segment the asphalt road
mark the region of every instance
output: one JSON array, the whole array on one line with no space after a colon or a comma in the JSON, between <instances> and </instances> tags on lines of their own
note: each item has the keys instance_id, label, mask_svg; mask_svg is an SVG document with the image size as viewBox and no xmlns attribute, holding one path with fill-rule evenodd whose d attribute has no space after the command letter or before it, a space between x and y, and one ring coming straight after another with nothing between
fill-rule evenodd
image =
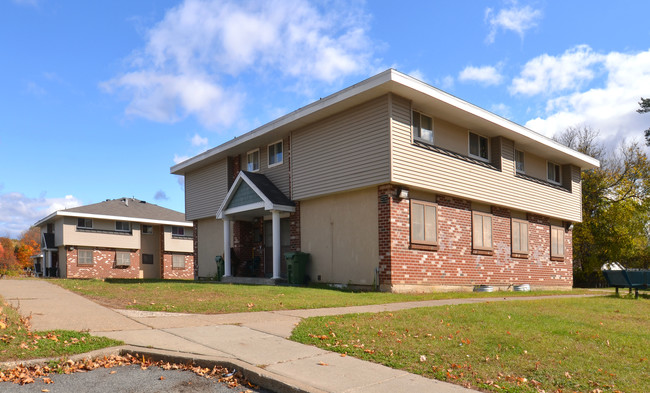
<instances>
[{"instance_id":1,"label":"asphalt road","mask_svg":"<svg viewBox=\"0 0 650 393\"><path fill-rule=\"evenodd\" d=\"M164 370L155 366L142 370L138 364L119 367L103 368L84 373L62 374L50 374L53 384L44 384L41 378L37 378L34 383L21 386L17 384L6 382L0 383L0 392L7 393L40 393L48 391L52 393L152 393L163 392L178 393L201 392L234 393L244 392L271 393L267 390L241 386L236 388L229 388L226 384L218 382L214 379L208 379L199 376L190 371L172 370Z\"/></svg>"}]
</instances>

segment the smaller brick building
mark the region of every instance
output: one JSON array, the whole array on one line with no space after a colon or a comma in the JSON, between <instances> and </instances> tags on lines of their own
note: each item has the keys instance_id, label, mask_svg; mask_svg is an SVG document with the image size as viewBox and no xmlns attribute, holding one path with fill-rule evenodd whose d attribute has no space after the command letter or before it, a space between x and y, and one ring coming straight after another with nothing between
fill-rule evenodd
<instances>
[{"instance_id":1,"label":"smaller brick building","mask_svg":"<svg viewBox=\"0 0 650 393\"><path fill-rule=\"evenodd\" d=\"M57 211L39 221L35 225L41 228L42 240L42 256L35 263L36 273L44 276L68 278L139 278L194 279L193 224L184 220L185 214L132 198L120 198L99 203Z\"/></svg>"}]
</instances>

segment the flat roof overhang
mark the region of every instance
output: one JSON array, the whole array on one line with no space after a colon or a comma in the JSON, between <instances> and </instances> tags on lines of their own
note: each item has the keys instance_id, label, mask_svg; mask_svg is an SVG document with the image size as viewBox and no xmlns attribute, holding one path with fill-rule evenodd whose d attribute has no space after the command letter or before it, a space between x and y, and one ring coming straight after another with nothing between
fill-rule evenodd
<instances>
[{"instance_id":1,"label":"flat roof overhang","mask_svg":"<svg viewBox=\"0 0 650 393\"><path fill-rule=\"evenodd\" d=\"M436 117L491 137L500 136L513 140L515 144L560 164L571 164L584 169L593 169L601 166L597 159L580 153L545 136L456 97L416 79L393 69L389 69L352 86L319 100L213 148L171 167L170 172L178 176L233 155L239 154L275 141L292 131L378 97L391 93L411 100L414 109L431 113Z\"/></svg>"}]
</instances>

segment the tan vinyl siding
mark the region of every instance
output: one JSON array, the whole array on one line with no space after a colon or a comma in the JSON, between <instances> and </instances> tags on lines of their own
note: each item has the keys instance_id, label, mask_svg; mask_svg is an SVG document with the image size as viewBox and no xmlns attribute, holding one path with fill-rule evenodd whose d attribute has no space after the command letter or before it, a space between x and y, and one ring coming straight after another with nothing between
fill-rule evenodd
<instances>
[{"instance_id":1,"label":"tan vinyl siding","mask_svg":"<svg viewBox=\"0 0 650 393\"><path fill-rule=\"evenodd\" d=\"M533 177L545 181L547 180L547 161L543 158L531 153L527 151L524 151L525 161L525 175Z\"/></svg>"},{"instance_id":2,"label":"tan vinyl siding","mask_svg":"<svg viewBox=\"0 0 650 393\"><path fill-rule=\"evenodd\" d=\"M184 229L185 237L174 237L172 234L172 226L165 225L163 234L164 244L164 252L184 252L186 253L193 252L193 229L185 227Z\"/></svg>"},{"instance_id":3,"label":"tan vinyl siding","mask_svg":"<svg viewBox=\"0 0 650 393\"><path fill-rule=\"evenodd\" d=\"M302 199L330 193L386 183L390 177L389 95L386 95L363 104L294 132L291 140L293 188L292 199Z\"/></svg>"},{"instance_id":4,"label":"tan vinyl siding","mask_svg":"<svg viewBox=\"0 0 650 393\"><path fill-rule=\"evenodd\" d=\"M192 220L208 217L215 217L220 206L228 191L228 169L227 160L225 159L214 163L210 164L195 171L185 174L185 200L186 220Z\"/></svg>"},{"instance_id":5,"label":"tan vinyl siding","mask_svg":"<svg viewBox=\"0 0 650 393\"><path fill-rule=\"evenodd\" d=\"M139 225L136 223L131 223L132 227L132 234L98 232L81 230L77 231L77 217L64 217L63 222L63 240L65 245L77 246L96 247L132 249L140 249L141 243ZM115 231L115 220L110 220L92 219L93 225L93 230L98 230Z\"/></svg>"},{"instance_id":6,"label":"tan vinyl siding","mask_svg":"<svg viewBox=\"0 0 650 393\"><path fill-rule=\"evenodd\" d=\"M410 101L394 97L392 110L393 118L392 147L392 176L391 181L440 193L494 205L501 206L575 222L581 221L581 196L579 190L580 173L578 167L571 167L573 193L559 188L514 176L514 143L510 140L501 137L501 171L492 169L440 153L427 150L411 144L410 123Z\"/></svg>"},{"instance_id":7,"label":"tan vinyl siding","mask_svg":"<svg viewBox=\"0 0 650 393\"><path fill-rule=\"evenodd\" d=\"M290 154L289 137L283 139L283 159L282 164L268 168L268 144L259 147L260 151L260 170L255 173L264 174L274 185L288 197L290 197L290 175L289 171L290 165ZM247 169L247 154L241 154L241 164L240 168Z\"/></svg>"}]
</instances>

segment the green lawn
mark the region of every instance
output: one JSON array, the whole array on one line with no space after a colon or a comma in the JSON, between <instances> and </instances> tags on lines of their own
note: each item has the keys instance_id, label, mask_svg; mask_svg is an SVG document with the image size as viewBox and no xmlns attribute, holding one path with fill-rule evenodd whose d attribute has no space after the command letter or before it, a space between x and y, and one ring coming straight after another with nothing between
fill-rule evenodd
<instances>
[{"instance_id":1,"label":"green lawn","mask_svg":"<svg viewBox=\"0 0 650 393\"><path fill-rule=\"evenodd\" d=\"M85 333L61 330L34 332L29 331L29 320L21 317L19 313L11 307L0 297L0 362L8 361L67 356L75 354L84 353L94 350L122 344L122 342L102 337L95 337Z\"/></svg>"},{"instance_id":2,"label":"green lawn","mask_svg":"<svg viewBox=\"0 0 650 393\"><path fill-rule=\"evenodd\" d=\"M425 300L457 298L550 295L562 293L586 293L585 289L563 292L504 292L482 293L463 292L418 294L397 294L374 292L352 292L329 289L281 286L261 286L224 284L209 282L175 281L167 280L95 280L62 279L49 281L112 308L134 309L146 311L160 311L211 314L256 311L321 308L377 304Z\"/></svg>"},{"instance_id":3,"label":"green lawn","mask_svg":"<svg viewBox=\"0 0 650 393\"><path fill-rule=\"evenodd\" d=\"M293 332L293 340L433 378L487 391L512 392L617 392L650 392L650 297L644 296L638 300L608 297L599 297L543 300L520 302L500 302L414 309L390 313L364 314L310 318L302 322Z\"/></svg>"}]
</instances>

